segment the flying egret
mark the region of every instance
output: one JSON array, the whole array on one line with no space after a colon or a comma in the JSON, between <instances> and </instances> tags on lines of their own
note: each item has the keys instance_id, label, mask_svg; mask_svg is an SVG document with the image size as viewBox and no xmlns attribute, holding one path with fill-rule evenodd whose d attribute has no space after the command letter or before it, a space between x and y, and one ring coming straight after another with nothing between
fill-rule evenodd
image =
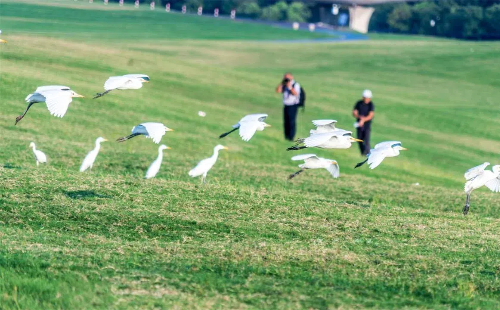
<instances>
[{"instance_id":1,"label":"flying egret","mask_svg":"<svg viewBox=\"0 0 500 310\"><path fill-rule=\"evenodd\" d=\"M219 145L215 146L213 151L213 155L210 157L202 160L190 171L189 172L189 176L193 177L202 176L202 183L206 183L206 177L208 172L213 166L216 163L218 156L220 150L225 149L227 150L228 148L224 146L219 144Z\"/></svg>"},{"instance_id":2,"label":"flying egret","mask_svg":"<svg viewBox=\"0 0 500 310\"><path fill-rule=\"evenodd\" d=\"M346 149L350 148L353 142L358 142L363 141L352 137L352 133L353 132L337 128L332 131L319 133L315 133L311 134L308 138L297 139L296 144L286 150L297 150L314 147L328 149Z\"/></svg>"},{"instance_id":3,"label":"flying egret","mask_svg":"<svg viewBox=\"0 0 500 310\"><path fill-rule=\"evenodd\" d=\"M84 172L86 170L90 168L90 170L91 170L98 154L100 149L100 143L103 142L108 141L108 140L102 137L98 137L95 141L95 148L88 153L84 159L79 170L80 172Z\"/></svg>"},{"instance_id":4,"label":"flying egret","mask_svg":"<svg viewBox=\"0 0 500 310\"><path fill-rule=\"evenodd\" d=\"M329 171L333 178L339 178L339 166L337 161L323 158L319 157L314 154L304 154L302 155L293 156L291 159L295 161L303 160L305 164L301 164L298 166L302 169L294 173L289 176L289 180L301 173L306 169L316 169L323 168Z\"/></svg>"},{"instance_id":5,"label":"flying egret","mask_svg":"<svg viewBox=\"0 0 500 310\"><path fill-rule=\"evenodd\" d=\"M62 118L65 114L68 108L70 103L72 102L72 98L77 97L83 98L84 96L78 94L66 86L52 85L50 86L42 86L37 88L34 93L31 94L26 97L25 100L28 104L27 108L22 115L16 117L16 124L24 117L32 105L39 102L45 102L49 111L51 115Z\"/></svg>"},{"instance_id":6,"label":"flying egret","mask_svg":"<svg viewBox=\"0 0 500 310\"><path fill-rule=\"evenodd\" d=\"M115 141L123 142L132 138L139 135L143 135L147 138L151 138L155 144L159 144L162 138L167 131L175 131L167 127L161 123L151 122L145 122L147 123L142 123L132 128L132 134L128 136L122 137Z\"/></svg>"},{"instance_id":7,"label":"flying egret","mask_svg":"<svg viewBox=\"0 0 500 310\"><path fill-rule=\"evenodd\" d=\"M500 192L500 165L496 165L492 167L492 171L484 170L491 164L488 162L486 162L481 165L470 169L463 175L467 181L465 184L464 190L467 196L465 206L463 210L463 214L467 215L470 205L470 196L472 191L481 187L484 186L488 187L491 191L496 192Z\"/></svg>"},{"instance_id":8,"label":"flying egret","mask_svg":"<svg viewBox=\"0 0 500 310\"><path fill-rule=\"evenodd\" d=\"M166 149L171 149L171 148L165 145L160 145L159 149L158 150L158 155L157 159L153 161L151 165L149 167L146 173L145 178L146 179L154 178L159 171L160 168L162 163L163 155L163 150Z\"/></svg>"},{"instance_id":9,"label":"flying egret","mask_svg":"<svg viewBox=\"0 0 500 310\"><path fill-rule=\"evenodd\" d=\"M373 169L380 165L383 160L388 157L395 157L399 155L401 150L407 150L406 148L402 147L402 143L399 141L385 141L387 142L382 142L375 145L374 149L371 149L368 155L366 160L357 164L354 168L358 168L367 162L371 169Z\"/></svg>"},{"instance_id":10,"label":"flying egret","mask_svg":"<svg viewBox=\"0 0 500 310\"><path fill-rule=\"evenodd\" d=\"M266 114L251 114L244 117L236 124L232 126L233 128L231 131L221 134L219 138L222 138L239 129L239 134L243 141L248 141L252 138L256 131L263 131L265 127L270 127L272 126L264 122L268 115Z\"/></svg>"},{"instance_id":11,"label":"flying egret","mask_svg":"<svg viewBox=\"0 0 500 310\"><path fill-rule=\"evenodd\" d=\"M310 130L310 134L321 133L330 132L335 130L337 121L335 120L327 119L323 119L321 120L313 120L312 122L316 129L312 129Z\"/></svg>"},{"instance_id":12,"label":"flying egret","mask_svg":"<svg viewBox=\"0 0 500 310\"><path fill-rule=\"evenodd\" d=\"M134 89L138 89L142 88L143 84L149 82L150 80L149 76L142 74L128 74L121 76L112 76L105 82L104 87L105 91L102 93L98 93L92 98L95 99L101 97L113 90L117 89L119 90Z\"/></svg>"},{"instance_id":13,"label":"flying egret","mask_svg":"<svg viewBox=\"0 0 500 310\"><path fill-rule=\"evenodd\" d=\"M47 162L47 158L45 154L41 151L36 149L36 146L34 142L31 142L29 146L31 148L32 148L35 158L36 162L36 164L38 167L40 163L45 163Z\"/></svg>"}]
</instances>

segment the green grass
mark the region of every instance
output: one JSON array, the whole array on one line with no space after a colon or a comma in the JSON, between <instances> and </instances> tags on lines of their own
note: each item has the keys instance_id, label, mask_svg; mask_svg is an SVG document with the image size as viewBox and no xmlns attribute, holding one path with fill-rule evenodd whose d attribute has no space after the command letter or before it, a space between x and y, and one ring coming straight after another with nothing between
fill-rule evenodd
<instances>
[{"instance_id":1,"label":"green grass","mask_svg":"<svg viewBox=\"0 0 500 310\"><path fill-rule=\"evenodd\" d=\"M0 186L0 309L121 309L125 308L346 309L372 308L499 309L500 282L499 195L482 188L473 194L470 215L463 217L463 171L486 160L498 164L499 136L500 44L436 40L377 40L338 44L285 44L250 41L241 39L303 38L306 34L279 29L156 12L111 9L70 3L64 7L2 1L0 27L8 43L0 46ZM351 168L361 159L356 148L335 151L313 150L319 155L339 161L342 177L333 181L326 171L308 171L288 183L286 176L297 169L282 137L280 97L272 92L284 71L292 71L308 92L306 112L299 115L298 136L306 136L314 118L336 118L341 128L352 128L351 108L364 88L373 89L376 108L372 141L401 140L410 151L386 161L375 170ZM157 153L157 145L140 136L125 143L104 142L93 172L80 174L78 167L98 135L112 140L129 133L132 126L145 121L161 121L176 131L167 134L162 141L173 148L165 152L163 167L155 180L141 179ZM88 98L75 100L62 120L51 116L43 104L35 105L16 127L13 120L26 108L23 99L39 85L65 84ZM243 115L252 112L268 112L271 126L246 143L233 134L221 141L217 138ZM116 91L97 100L91 100L109 75L146 72L152 81L138 91ZM210 173L205 187L186 173L220 141L228 147ZM129 34L121 31L123 20L134 20L136 15L154 27L143 40L142 29ZM33 140L48 156L50 164L37 168L28 145ZM160 20L184 31L183 36L161 29ZM207 111L207 118L197 117L198 110ZM33 10L38 14L28 17L25 12Z\"/></svg>"}]
</instances>

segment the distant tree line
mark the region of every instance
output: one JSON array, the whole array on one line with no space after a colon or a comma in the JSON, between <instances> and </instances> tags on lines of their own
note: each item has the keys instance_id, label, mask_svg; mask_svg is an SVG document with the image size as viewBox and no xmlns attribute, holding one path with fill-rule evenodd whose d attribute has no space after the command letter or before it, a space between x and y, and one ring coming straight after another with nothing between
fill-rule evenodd
<instances>
[{"instance_id":1,"label":"distant tree line","mask_svg":"<svg viewBox=\"0 0 500 310\"><path fill-rule=\"evenodd\" d=\"M463 39L500 39L500 0L432 0L423 2L409 3L386 4L376 6L370 22L369 31L375 31L442 36Z\"/></svg>"},{"instance_id":2,"label":"distant tree line","mask_svg":"<svg viewBox=\"0 0 500 310\"><path fill-rule=\"evenodd\" d=\"M196 12L198 7L202 6L204 13L213 12L215 8L219 8L219 14L224 15L230 15L231 10L235 9L237 13L238 17L243 17L273 21L306 22L311 16L311 12L309 6L300 1L253 0L139 0L142 5L149 5L151 1L154 1L156 5L164 7L166 3L170 3L171 9L180 11L184 4L189 12ZM125 0L125 3L134 3L136 0ZM120 0L109 0L117 3Z\"/></svg>"}]
</instances>

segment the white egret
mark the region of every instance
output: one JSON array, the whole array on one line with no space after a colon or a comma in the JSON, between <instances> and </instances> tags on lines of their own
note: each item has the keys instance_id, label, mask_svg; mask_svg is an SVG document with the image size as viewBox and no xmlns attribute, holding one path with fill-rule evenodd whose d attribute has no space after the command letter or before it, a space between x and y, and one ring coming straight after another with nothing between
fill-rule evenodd
<instances>
[{"instance_id":1,"label":"white egret","mask_svg":"<svg viewBox=\"0 0 500 310\"><path fill-rule=\"evenodd\" d=\"M297 139L296 144L286 150L297 150L314 147L328 149L346 149L350 148L353 142L361 142L363 141L352 137L352 133L353 132L337 128L332 131L319 133L315 133L311 134L308 138Z\"/></svg>"},{"instance_id":2,"label":"white egret","mask_svg":"<svg viewBox=\"0 0 500 310\"><path fill-rule=\"evenodd\" d=\"M143 135L147 138L151 138L155 144L159 144L162 138L167 131L174 131L173 129L166 127L163 123L149 122L145 122L147 123L142 123L132 128L132 134L128 136L122 137L116 140L119 142L123 142L134 137L139 135Z\"/></svg>"},{"instance_id":3,"label":"white egret","mask_svg":"<svg viewBox=\"0 0 500 310\"><path fill-rule=\"evenodd\" d=\"M36 149L36 146L34 142L31 142L29 146L31 148L32 148L35 158L36 162L36 164L38 167L40 163L45 163L47 162L47 158L45 154L41 151Z\"/></svg>"},{"instance_id":4,"label":"white egret","mask_svg":"<svg viewBox=\"0 0 500 310\"><path fill-rule=\"evenodd\" d=\"M488 187L491 191L496 192L500 192L500 165L496 165L492 167L492 171L484 170L491 164L488 162L486 162L481 165L470 169L463 175L467 181L465 184L464 190L467 196L465 206L463 210L463 214L467 215L470 205L470 196L473 190L477 189L483 186Z\"/></svg>"},{"instance_id":5,"label":"white egret","mask_svg":"<svg viewBox=\"0 0 500 310\"><path fill-rule=\"evenodd\" d=\"M399 141L385 141L387 142L382 142L375 145L374 149L371 149L368 155L366 160L357 164L354 168L358 168L367 162L371 169L373 169L380 165L383 160L388 157L395 157L399 155L401 150L407 150L406 148L402 147L402 143Z\"/></svg>"},{"instance_id":6,"label":"white egret","mask_svg":"<svg viewBox=\"0 0 500 310\"><path fill-rule=\"evenodd\" d=\"M210 157L202 160L190 171L189 172L189 176L193 177L202 176L202 183L206 183L206 177L208 172L213 166L216 163L218 156L220 150L225 149L227 150L228 148L224 146L219 144L219 145L215 146L213 151L213 155Z\"/></svg>"},{"instance_id":7,"label":"white egret","mask_svg":"<svg viewBox=\"0 0 500 310\"><path fill-rule=\"evenodd\" d=\"M337 121L335 120L327 119L323 119L321 120L313 120L312 122L316 129L312 129L310 130L310 134L321 133L330 132L335 130Z\"/></svg>"},{"instance_id":8,"label":"white egret","mask_svg":"<svg viewBox=\"0 0 500 310\"><path fill-rule=\"evenodd\" d=\"M105 82L104 87L105 91L102 93L98 93L92 98L95 99L101 97L113 90L117 89L120 90L134 89L138 89L142 88L143 84L149 82L150 80L149 76L142 74L128 74L121 76L112 76Z\"/></svg>"},{"instance_id":9,"label":"white egret","mask_svg":"<svg viewBox=\"0 0 500 310\"><path fill-rule=\"evenodd\" d=\"M25 100L28 104L27 108L22 115L16 117L16 124L24 117L32 105L39 102L45 102L49 111L51 115L62 118L65 114L68 108L70 103L72 102L72 98L77 97L83 98L84 96L78 94L66 86L52 85L50 86L42 86L37 88L34 93L31 94L26 97Z\"/></svg>"},{"instance_id":10,"label":"white egret","mask_svg":"<svg viewBox=\"0 0 500 310\"><path fill-rule=\"evenodd\" d=\"M248 141L252 138L256 131L263 131L265 127L272 127L264 122L268 115L266 114L251 114L244 117L236 124L232 126L233 128L231 131L221 134L219 138L222 138L239 129L239 134L243 141Z\"/></svg>"},{"instance_id":11,"label":"white egret","mask_svg":"<svg viewBox=\"0 0 500 310\"><path fill-rule=\"evenodd\" d=\"M102 137L98 137L95 141L95 148L88 153L84 159L81 165L79 170L80 172L84 172L85 170L89 169L91 170L98 154L100 149L100 145L102 141L103 142L108 141L108 140Z\"/></svg>"},{"instance_id":12,"label":"white egret","mask_svg":"<svg viewBox=\"0 0 500 310\"><path fill-rule=\"evenodd\" d=\"M163 155L163 150L166 149L171 149L171 148L165 145L160 145L159 149L158 150L158 155L157 159L152 162L147 171L145 177L145 179L149 179L155 177L157 173L158 173L162 163Z\"/></svg>"},{"instance_id":13,"label":"white egret","mask_svg":"<svg viewBox=\"0 0 500 310\"><path fill-rule=\"evenodd\" d=\"M303 160L305 164L301 164L298 166L302 169L294 173L289 176L289 180L301 173L306 169L318 169L323 168L329 171L333 178L339 178L339 166L337 161L323 158L319 157L314 154L304 154L302 155L298 155L291 158L293 161Z\"/></svg>"}]
</instances>

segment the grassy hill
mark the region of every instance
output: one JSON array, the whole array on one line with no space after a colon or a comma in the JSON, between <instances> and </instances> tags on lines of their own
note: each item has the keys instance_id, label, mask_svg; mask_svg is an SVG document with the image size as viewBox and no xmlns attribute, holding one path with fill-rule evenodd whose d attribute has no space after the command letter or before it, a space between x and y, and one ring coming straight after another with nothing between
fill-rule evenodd
<instances>
[{"instance_id":1,"label":"grassy hill","mask_svg":"<svg viewBox=\"0 0 500 310\"><path fill-rule=\"evenodd\" d=\"M70 1L33 3L1 1L0 30L8 43L0 46L0 245L0 303L4 309L107 308L247 308L289 309L376 308L491 309L499 307L500 282L499 195L482 188L473 194L470 215L463 217L463 171L485 161L499 163L499 136L500 44L430 39L392 39L387 37L361 42L334 44L278 43L276 39L313 38L314 34L230 21L128 9ZM373 90L376 112L372 141L401 140L410 151L384 162L378 169L351 169L361 159L356 148L335 151L311 150L317 154L340 162L341 177L333 181L326 171L307 171L290 183L285 178L297 169L282 137L282 106L274 89L285 71L292 71L308 93L306 113L300 113L298 136L306 136L314 118L336 118L340 128L352 128L351 108L365 87ZM16 127L13 120L26 108L23 100L37 85L64 84L87 97L73 101L64 119L52 117L42 103L35 105ZM157 145L141 137L119 144L113 141L143 121L159 121L176 130L164 136L163 142L173 148L165 152L163 167L155 180L143 180L144 172L157 155ZM258 133L247 144L234 134L221 141L217 137L247 113L265 112L272 127ZM108 76L130 73L146 73L152 81L137 91L116 91L96 100L89 99L101 89ZM222 152L204 187L186 173L220 142L231 149ZM78 167L98 136L106 137L92 173L78 173ZM32 140L48 155L49 164L36 168L29 145ZM199 109L207 113L205 119L197 116Z\"/></svg>"}]
</instances>

